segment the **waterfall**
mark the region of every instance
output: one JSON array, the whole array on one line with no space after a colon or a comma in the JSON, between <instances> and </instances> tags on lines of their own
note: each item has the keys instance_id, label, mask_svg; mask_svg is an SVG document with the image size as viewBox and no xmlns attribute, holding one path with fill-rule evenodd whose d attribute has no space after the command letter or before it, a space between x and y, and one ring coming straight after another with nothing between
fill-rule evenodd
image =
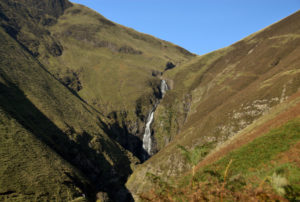
<instances>
[{"instance_id":1,"label":"waterfall","mask_svg":"<svg viewBox=\"0 0 300 202\"><path fill-rule=\"evenodd\" d=\"M161 92L161 98L163 98L167 90L168 91L169 90L168 86L165 80L161 80L160 90Z\"/></svg>"},{"instance_id":2,"label":"waterfall","mask_svg":"<svg viewBox=\"0 0 300 202\"><path fill-rule=\"evenodd\" d=\"M145 128L145 132L143 138L143 147L147 152L149 155L151 151L152 142L151 137L151 129L150 127L153 120L154 114L154 110L152 110L149 115L147 119L146 127Z\"/></svg>"},{"instance_id":3,"label":"waterfall","mask_svg":"<svg viewBox=\"0 0 300 202\"><path fill-rule=\"evenodd\" d=\"M151 154L152 145L151 134L151 125L153 121L154 117L154 113L159 102L159 99L158 101L154 106L152 110L150 112L147 118L145 130L143 137L143 148L150 156ZM161 99L163 98L166 92L167 91L169 90L168 86L165 80L161 80L160 90L161 94Z\"/></svg>"}]
</instances>

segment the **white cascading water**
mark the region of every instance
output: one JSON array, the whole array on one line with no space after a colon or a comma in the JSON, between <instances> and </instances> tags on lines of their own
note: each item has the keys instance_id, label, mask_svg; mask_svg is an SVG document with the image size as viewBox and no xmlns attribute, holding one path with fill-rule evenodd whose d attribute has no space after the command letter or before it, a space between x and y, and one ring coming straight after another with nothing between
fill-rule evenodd
<instances>
[{"instance_id":1,"label":"white cascading water","mask_svg":"<svg viewBox=\"0 0 300 202\"><path fill-rule=\"evenodd\" d=\"M143 138L143 148L148 152L146 153L150 154L152 145L151 136L151 129L150 127L153 120L154 114L154 109L153 112L152 110L148 116L146 125L145 130L145 132Z\"/></svg>"},{"instance_id":2,"label":"white cascading water","mask_svg":"<svg viewBox=\"0 0 300 202\"><path fill-rule=\"evenodd\" d=\"M147 120L145 130L143 137L143 148L150 156L151 154L152 145L151 134L151 125L154 117L154 113L158 103L157 102L149 114L147 118ZM162 98L163 98L167 90L169 90L168 86L165 80L161 80L161 82L160 89Z\"/></svg>"},{"instance_id":3,"label":"white cascading water","mask_svg":"<svg viewBox=\"0 0 300 202\"><path fill-rule=\"evenodd\" d=\"M169 90L168 86L165 80L162 80L161 82L160 91L161 89L162 98L163 98L167 90L168 91Z\"/></svg>"}]
</instances>

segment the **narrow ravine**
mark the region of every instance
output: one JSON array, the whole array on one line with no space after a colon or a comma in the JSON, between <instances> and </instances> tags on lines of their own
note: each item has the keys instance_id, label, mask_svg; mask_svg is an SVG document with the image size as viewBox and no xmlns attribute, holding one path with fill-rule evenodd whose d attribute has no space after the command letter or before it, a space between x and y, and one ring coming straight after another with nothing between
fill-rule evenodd
<instances>
[{"instance_id":1,"label":"narrow ravine","mask_svg":"<svg viewBox=\"0 0 300 202\"><path fill-rule=\"evenodd\" d=\"M160 101L164 96L165 94L169 89L169 88L166 81L165 80L161 80L160 91L161 94L160 97L157 102L151 110L147 118L145 130L143 137L143 148L147 153L149 156L153 155L152 150L152 138L151 125L154 119L154 115L156 108L158 105ZM144 160L148 160L146 159L150 157L144 157Z\"/></svg>"}]
</instances>

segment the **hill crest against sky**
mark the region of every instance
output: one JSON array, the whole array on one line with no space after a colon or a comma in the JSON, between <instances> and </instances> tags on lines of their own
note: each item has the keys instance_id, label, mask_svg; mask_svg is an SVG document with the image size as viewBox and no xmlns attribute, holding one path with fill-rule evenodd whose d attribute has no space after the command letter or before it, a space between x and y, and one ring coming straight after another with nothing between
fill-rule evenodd
<instances>
[{"instance_id":1,"label":"hill crest against sky","mask_svg":"<svg viewBox=\"0 0 300 202\"><path fill-rule=\"evenodd\" d=\"M283 0L270 1L270 0L261 1L257 0L245 2L236 0L222 1L199 1L195 0L183 1L177 0L173 1L169 0L160 1L156 0L151 1L121 0L104 1L98 0L72 0L72 2L83 4L97 11L107 18L122 25L133 28L141 32L146 33L171 42L181 46L194 53L201 55L227 46L290 15L300 9L300 2L297 0L291 0L287 1Z\"/></svg>"}]
</instances>

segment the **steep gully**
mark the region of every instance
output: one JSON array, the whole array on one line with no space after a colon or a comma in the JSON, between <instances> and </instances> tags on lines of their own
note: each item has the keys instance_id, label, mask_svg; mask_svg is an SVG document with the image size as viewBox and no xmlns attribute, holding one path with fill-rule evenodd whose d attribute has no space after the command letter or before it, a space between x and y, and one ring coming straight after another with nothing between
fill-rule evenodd
<instances>
[{"instance_id":1,"label":"steep gully","mask_svg":"<svg viewBox=\"0 0 300 202\"><path fill-rule=\"evenodd\" d=\"M120 113L114 112L110 115L113 119L117 120L119 115L124 120L120 123L116 122L111 125L107 125L103 122L101 122L103 126L104 131L112 138L119 143L125 148L132 152L134 156L140 159L138 163L142 163L148 159L154 154L156 153L156 149L155 140L153 136L153 130L151 130L151 126L154 120L154 114L157 107L169 89L166 80L161 79L157 86L156 86L159 93L155 94L155 99L153 99L152 107L148 114L146 121L144 122L145 128L143 132L139 134L138 130L134 131L130 130L130 125L125 121L126 117L126 112ZM101 191L107 192L109 197L115 201L134 201L129 191L125 186L128 176L132 173L132 169L129 172L121 174L115 171L115 175L108 175L107 180L108 182L101 186L105 187ZM130 166L129 161L120 167ZM101 180L101 185L103 182Z\"/></svg>"},{"instance_id":2,"label":"steep gully","mask_svg":"<svg viewBox=\"0 0 300 202\"><path fill-rule=\"evenodd\" d=\"M169 88L165 80L161 80L160 89L161 96L160 97L154 105L149 114L147 118L146 124L145 131L143 135L143 149L146 151L148 155L144 155L144 160L146 160L153 154L152 151L152 138L151 125L154 119L154 114L157 107L161 99L163 99L163 98L165 94L169 89Z\"/></svg>"},{"instance_id":3,"label":"steep gully","mask_svg":"<svg viewBox=\"0 0 300 202\"><path fill-rule=\"evenodd\" d=\"M101 121L104 131L111 136L110 137L116 141L126 149L128 150L142 163L148 159L157 152L155 140L153 136L154 131L150 129L152 124L153 124L155 111L158 105L165 95L169 88L169 87L165 79L160 79L160 83L154 84L154 88L159 90L153 94L153 98L148 98L151 99L148 104L152 103L149 111L143 113L141 109L141 104L137 104L137 112L136 112L138 119L136 122L131 122L127 120L127 111L117 112L115 111L110 113L108 117L113 120L112 123L108 125Z\"/></svg>"}]
</instances>

